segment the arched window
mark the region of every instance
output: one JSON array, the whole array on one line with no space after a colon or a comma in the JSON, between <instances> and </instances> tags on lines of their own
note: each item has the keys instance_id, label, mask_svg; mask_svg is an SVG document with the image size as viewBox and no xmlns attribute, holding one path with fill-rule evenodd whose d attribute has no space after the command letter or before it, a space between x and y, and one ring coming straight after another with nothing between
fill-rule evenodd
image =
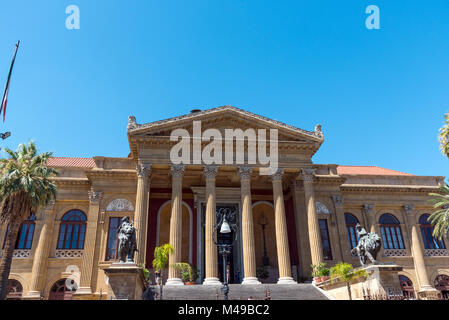
<instances>
[{"instance_id":1,"label":"arched window","mask_svg":"<svg viewBox=\"0 0 449 320\"><path fill-rule=\"evenodd\" d=\"M345 213L345 220L350 248L351 249L352 249L357 246L359 239L355 228L356 226L359 222L357 218L351 214L349 213Z\"/></svg>"},{"instance_id":2,"label":"arched window","mask_svg":"<svg viewBox=\"0 0 449 320\"><path fill-rule=\"evenodd\" d=\"M86 215L82 211L78 210L72 210L65 214L62 219L61 222L59 233L57 249L84 249L84 242L86 227Z\"/></svg>"},{"instance_id":3,"label":"arched window","mask_svg":"<svg viewBox=\"0 0 449 320\"><path fill-rule=\"evenodd\" d=\"M414 289L412 281L407 277L403 275L399 275L399 279L402 290L404 297L408 298L409 299L414 299L415 297Z\"/></svg>"},{"instance_id":4,"label":"arched window","mask_svg":"<svg viewBox=\"0 0 449 320\"><path fill-rule=\"evenodd\" d=\"M384 214L379 218L381 232L384 248L385 249L403 249L405 248L399 221L393 215L389 214Z\"/></svg>"},{"instance_id":5,"label":"arched window","mask_svg":"<svg viewBox=\"0 0 449 320\"><path fill-rule=\"evenodd\" d=\"M7 286L7 295L6 299L9 300L20 300L22 297L23 288L20 282L14 279L8 279Z\"/></svg>"},{"instance_id":6,"label":"arched window","mask_svg":"<svg viewBox=\"0 0 449 320\"><path fill-rule=\"evenodd\" d=\"M73 291L74 292L75 292L77 288L77 286L74 280L62 279L56 282L52 287L50 291L49 300L72 300Z\"/></svg>"},{"instance_id":7,"label":"arched window","mask_svg":"<svg viewBox=\"0 0 449 320\"><path fill-rule=\"evenodd\" d=\"M433 229L434 229L430 222L431 221L428 221L429 214L422 214L419 220L422 237L424 243L425 249L445 249L445 246L444 241L436 239L432 234L433 234Z\"/></svg>"},{"instance_id":8,"label":"arched window","mask_svg":"<svg viewBox=\"0 0 449 320\"><path fill-rule=\"evenodd\" d=\"M20 225L15 245L15 249L29 250L31 248L33 240L35 227L35 222L36 218L34 213L32 212L28 218L28 219L24 220L22 224ZM8 234L9 234L9 224L8 227L3 244L3 248L4 248Z\"/></svg>"}]
</instances>

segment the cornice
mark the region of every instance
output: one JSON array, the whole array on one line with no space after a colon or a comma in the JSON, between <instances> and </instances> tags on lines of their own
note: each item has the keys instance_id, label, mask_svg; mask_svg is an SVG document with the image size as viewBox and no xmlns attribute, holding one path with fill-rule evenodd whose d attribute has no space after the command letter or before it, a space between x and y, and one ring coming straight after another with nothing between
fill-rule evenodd
<instances>
[{"instance_id":1,"label":"cornice","mask_svg":"<svg viewBox=\"0 0 449 320\"><path fill-rule=\"evenodd\" d=\"M382 185L369 185L351 184L341 185L342 192L368 192L379 193L386 192L391 193L389 192L406 193L427 193L439 191L439 187L429 186L404 186Z\"/></svg>"}]
</instances>

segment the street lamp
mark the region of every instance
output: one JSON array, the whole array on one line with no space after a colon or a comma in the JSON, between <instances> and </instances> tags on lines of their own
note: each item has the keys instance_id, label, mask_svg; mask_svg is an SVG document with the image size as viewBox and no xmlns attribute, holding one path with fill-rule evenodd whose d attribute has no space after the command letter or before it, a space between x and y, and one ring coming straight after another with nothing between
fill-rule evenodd
<instances>
[{"instance_id":1,"label":"street lamp","mask_svg":"<svg viewBox=\"0 0 449 320\"><path fill-rule=\"evenodd\" d=\"M223 285L221 290L224 295L224 300L228 300L229 289L227 275L227 265L228 255L232 253L232 248L237 238L237 227L235 221L235 211L228 208L220 208L218 211L218 215L219 221L214 227L214 231L212 235L212 239L223 259ZM231 243L218 243L217 232L219 232L222 234L228 234L234 232L234 236Z\"/></svg>"}]
</instances>

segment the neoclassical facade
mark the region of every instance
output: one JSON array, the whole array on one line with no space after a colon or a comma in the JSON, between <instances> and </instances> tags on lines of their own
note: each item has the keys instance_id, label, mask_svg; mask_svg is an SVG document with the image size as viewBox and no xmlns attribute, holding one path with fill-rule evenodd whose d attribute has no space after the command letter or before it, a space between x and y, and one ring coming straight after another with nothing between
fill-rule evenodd
<instances>
[{"instance_id":1,"label":"neoclassical facade","mask_svg":"<svg viewBox=\"0 0 449 320\"><path fill-rule=\"evenodd\" d=\"M196 110L186 115L145 124L137 124L134 117L130 117L127 130L131 154L125 158L96 157L92 158L51 158L49 165L58 169L60 174L55 180L59 191L56 201L32 214L20 229L10 277L10 298L35 299L105 299L108 291L107 279L103 270L117 259L117 229L122 217L129 216L137 229L137 251L135 261L151 269L154 249L158 245L169 243L175 248L169 262L187 262L196 267L199 275L197 283L203 285L219 284L223 277L223 266L212 238L218 208L235 210L238 232L228 266L230 282L246 284L300 282L311 278L311 264L326 262L330 267L341 260L359 266L358 259L349 252L357 243L354 227L358 222L367 230L381 234L382 249L378 257L380 261L393 262L404 267L400 275L404 291L415 296L427 290L438 290L445 296L449 291L449 257L445 241L438 241L431 236L432 228L426 219L433 209L428 202L428 192L437 192L445 177L417 176L383 168L313 163L312 158L325 140L319 125L312 131L307 131L233 107L225 106L202 111ZM193 121L201 121L202 130L215 129L223 133L226 129L278 129L278 169L270 175L260 175L261 165L249 163L226 163L218 165L192 161L187 164L173 164L169 153L178 141L171 141L170 136L174 129L184 129L193 135ZM167 270L167 285L183 285L179 273L171 267ZM0 239L5 239L7 225L1 225ZM204 147L209 143L202 141Z\"/></svg>"}]
</instances>

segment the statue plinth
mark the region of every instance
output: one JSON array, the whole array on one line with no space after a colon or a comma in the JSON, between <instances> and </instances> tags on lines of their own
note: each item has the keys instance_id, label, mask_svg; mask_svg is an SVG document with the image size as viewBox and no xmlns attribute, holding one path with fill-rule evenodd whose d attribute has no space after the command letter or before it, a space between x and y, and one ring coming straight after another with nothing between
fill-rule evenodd
<instances>
[{"instance_id":1,"label":"statue plinth","mask_svg":"<svg viewBox=\"0 0 449 320\"><path fill-rule=\"evenodd\" d=\"M402 271L404 267L394 264L374 264L361 267L356 269L361 269L366 271L370 275L365 281L363 287L364 293L367 295L383 295L381 296L402 295L402 288L399 279L398 273Z\"/></svg>"},{"instance_id":2,"label":"statue plinth","mask_svg":"<svg viewBox=\"0 0 449 320\"><path fill-rule=\"evenodd\" d=\"M109 287L108 294L108 299L125 300L141 300L143 292L145 291L146 285L143 270L134 263L114 263L109 266L110 267L103 269L107 277L107 282Z\"/></svg>"}]
</instances>

